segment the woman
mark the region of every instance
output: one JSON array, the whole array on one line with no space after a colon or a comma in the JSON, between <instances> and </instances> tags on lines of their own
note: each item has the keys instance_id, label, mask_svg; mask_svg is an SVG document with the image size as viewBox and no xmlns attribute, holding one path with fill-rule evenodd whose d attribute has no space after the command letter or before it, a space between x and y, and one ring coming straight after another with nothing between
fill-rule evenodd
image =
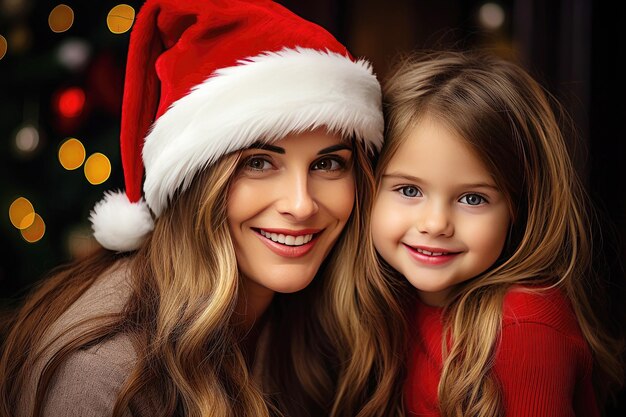
<instances>
[{"instance_id":1,"label":"woman","mask_svg":"<svg viewBox=\"0 0 626 417\"><path fill-rule=\"evenodd\" d=\"M321 28L298 17L273 2L148 0L141 10L131 36L125 86L121 138L126 193L108 193L91 215L95 237L106 249L83 261L63 268L33 293L16 317L5 343L0 365L2 413L6 415L29 416L175 416L271 416L378 416L398 414L398 362L393 315L400 313L383 282L367 282L362 264L355 262L362 231L362 211L373 189L371 159L383 140L379 85L367 62L353 60L343 46Z\"/></svg>"}]
</instances>

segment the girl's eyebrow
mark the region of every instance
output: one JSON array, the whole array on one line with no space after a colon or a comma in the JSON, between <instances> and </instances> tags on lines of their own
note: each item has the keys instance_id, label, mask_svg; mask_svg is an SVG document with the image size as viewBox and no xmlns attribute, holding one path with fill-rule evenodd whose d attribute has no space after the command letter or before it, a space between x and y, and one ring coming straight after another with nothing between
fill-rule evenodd
<instances>
[{"instance_id":1,"label":"girl's eyebrow","mask_svg":"<svg viewBox=\"0 0 626 417\"><path fill-rule=\"evenodd\" d=\"M422 182L419 178L409 175L406 174L393 172L388 174L383 174L382 178L393 178L406 180L410 182Z\"/></svg>"},{"instance_id":2,"label":"girl's eyebrow","mask_svg":"<svg viewBox=\"0 0 626 417\"><path fill-rule=\"evenodd\" d=\"M402 173L392 172L394 173L384 174L382 177L386 179L388 178L399 179L404 180L408 182L415 182L419 183L424 181L420 179L420 178L406 174ZM499 192L500 190L498 187L492 184L484 182L478 182L476 183L464 183L459 185L460 188L469 188L467 189L484 188L491 189Z\"/></svg>"}]
</instances>

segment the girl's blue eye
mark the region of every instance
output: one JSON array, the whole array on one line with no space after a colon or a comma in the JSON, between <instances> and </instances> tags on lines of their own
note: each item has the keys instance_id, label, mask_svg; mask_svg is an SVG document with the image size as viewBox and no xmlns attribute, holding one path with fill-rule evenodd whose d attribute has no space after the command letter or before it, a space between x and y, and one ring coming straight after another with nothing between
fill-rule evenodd
<instances>
[{"instance_id":1,"label":"girl's blue eye","mask_svg":"<svg viewBox=\"0 0 626 417\"><path fill-rule=\"evenodd\" d=\"M316 170L331 171L336 171L344 169L346 164L342 159L335 157L326 157L317 161L313 164L312 169Z\"/></svg>"},{"instance_id":2,"label":"girl's blue eye","mask_svg":"<svg viewBox=\"0 0 626 417\"><path fill-rule=\"evenodd\" d=\"M418 188L413 186L404 186L400 188L399 189L400 193L405 196L408 197L416 197L420 195L422 195L421 194Z\"/></svg>"},{"instance_id":3,"label":"girl's blue eye","mask_svg":"<svg viewBox=\"0 0 626 417\"><path fill-rule=\"evenodd\" d=\"M485 198L480 195L476 194L468 194L464 196L459 200L462 204L466 204L472 206L476 206L487 202Z\"/></svg>"}]
</instances>

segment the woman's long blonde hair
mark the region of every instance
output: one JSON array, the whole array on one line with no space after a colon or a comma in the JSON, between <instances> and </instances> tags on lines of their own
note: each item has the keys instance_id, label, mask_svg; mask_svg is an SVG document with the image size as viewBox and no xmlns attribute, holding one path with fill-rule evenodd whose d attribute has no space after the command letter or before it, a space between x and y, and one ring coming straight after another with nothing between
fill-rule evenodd
<instances>
[{"instance_id":1,"label":"woman's long blonde hair","mask_svg":"<svg viewBox=\"0 0 626 417\"><path fill-rule=\"evenodd\" d=\"M186 191L176 195L172 204L156 221L154 232L136 253L130 256L131 295L122 312L96 318L75 337L71 338L47 364L41 375L36 397L34 416L41 416L43 400L54 372L68 356L82 347L101 342L121 333L129 336L139 358L119 394L113 415L119 417L130 404L156 391L154 416L186 415L190 417L211 416L256 417L281 415L290 416L391 416L400 414L401 358L397 356L402 311L386 282L368 280L363 268L375 261L360 253L364 223L363 213L372 198L374 183L371 158L361 143L355 143L354 152L357 196L353 212L334 249L309 288L294 294L276 296L271 308L270 341L262 372L263 388L253 381L238 342L242 336L232 321L241 280L227 223L226 208L229 185L239 166L239 154L226 156L200 174ZM5 339L0 364L0 414L10 416L43 348L37 344L46 329L121 256L102 250L88 259L59 270L32 294L15 317Z\"/></svg>"},{"instance_id":2,"label":"woman's long blonde hair","mask_svg":"<svg viewBox=\"0 0 626 417\"><path fill-rule=\"evenodd\" d=\"M566 119L555 99L518 65L482 52L467 53L446 51L409 57L401 61L384 87L384 104L386 120L386 143L379 160L377 182L409 131L423 117L431 117L451 128L476 151L507 198L513 221L502 256L491 269L457 287L444 311L446 334L451 336L452 344L443 343L444 362L439 387L440 410L443 417L497 416L504 414L498 384L492 370L494 353L502 319L502 304L505 293L516 283L530 287L560 287L570 300L583 333L592 350L597 366L596 388L602 399L608 385L622 384L621 344L609 334L590 296L599 290L590 267L592 241L586 194L574 169L554 110L559 109L559 115Z\"/></svg>"}]
</instances>

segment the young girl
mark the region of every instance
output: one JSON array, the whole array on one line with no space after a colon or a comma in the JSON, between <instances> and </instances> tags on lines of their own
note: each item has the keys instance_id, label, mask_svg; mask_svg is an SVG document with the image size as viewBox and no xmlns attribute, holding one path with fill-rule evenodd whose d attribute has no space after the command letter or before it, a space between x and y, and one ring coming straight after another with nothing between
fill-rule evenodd
<instances>
[{"instance_id":1,"label":"young girl","mask_svg":"<svg viewBox=\"0 0 626 417\"><path fill-rule=\"evenodd\" d=\"M524 70L511 63L486 54L443 52L405 61L389 80L383 94L387 120L387 139L379 160L377 179L378 190L372 212L371 231L374 244L385 263L382 270L393 268L417 290L416 306L410 329L410 357L404 395L409 416L599 416L607 387L622 382L618 343L609 336L590 297L591 287L589 224L585 212L586 197L573 168L548 95Z\"/></svg>"},{"instance_id":2,"label":"young girl","mask_svg":"<svg viewBox=\"0 0 626 417\"><path fill-rule=\"evenodd\" d=\"M355 261L362 241L362 214L374 191L372 153L381 147L383 126L380 86L368 62L353 59L344 46L320 27L302 19L272 1L222 0L198 1L148 0L139 13L131 36L126 73L121 132L121 151L126 191L107 194L90 215L96 238L106 250L57 271L28 297L5 338L0 363L0 416L148 417L390 416L399 415L399 360L394 343L400 333L386 323L388 315L401 311L381 282L364 282L365 273Z\"/></svg>"}]
</instances>

